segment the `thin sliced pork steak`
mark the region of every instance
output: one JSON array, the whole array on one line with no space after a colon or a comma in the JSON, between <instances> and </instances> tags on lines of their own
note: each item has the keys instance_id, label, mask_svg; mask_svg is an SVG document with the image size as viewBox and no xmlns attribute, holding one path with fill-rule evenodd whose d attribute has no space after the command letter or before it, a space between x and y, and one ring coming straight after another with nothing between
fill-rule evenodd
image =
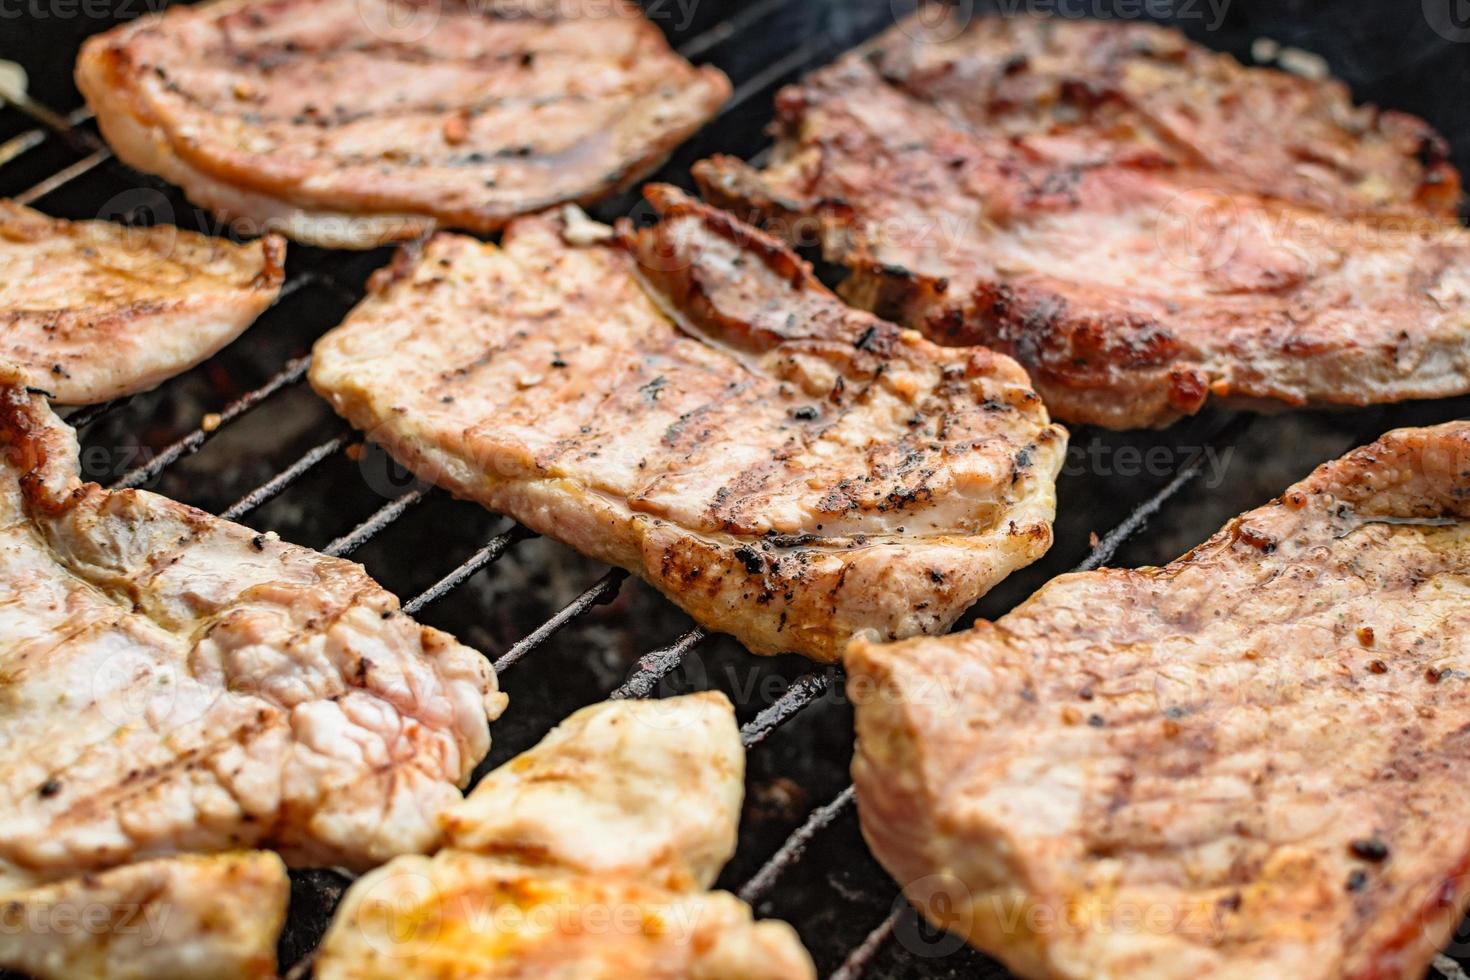
<instances>
[{"instance_id":1,"label":"thin sliced pork steak","mask_svg":"<svg viewBox=\"0 0 1470 980\"><path fill-rule=\"evenodd\" d=\"M294 865L365 869L400 853L426 850L438 843L438 812L461 799L460 789L489 748L489 726L505 705L486 659L444 634L416 623L357 565L300 548L145 491L111 491L77 480L75 435L13 377L0 390L0 677L0 889L55 880L161 855L269 846Z\"/></svg>"},{"instance_id":2,"label":"thin sliced pork steak","mask_svg":"<svg viewBox=\"0 0 1470 980\"><path fill-rule=\"evenodd\" d=\"M1470 234L1446 219L1458 194L1446 165L1414 163L1404 119L1353 110L1338 87L1237 68L1216 79L1218 61L1168 32L1145 31L1152 44L1171 38L1177 57L1133 57L1094 97L1132 122L1072 113L1070 100L1090 91L1063 69L1093 78L1092 53L1130 51L1126 26L1085 24L1090 34L1122 33L1109 45L1070 44L1042 59L1029 88L1025 56L1007 70L983 19L970 27L993 85L960 83L979 70L959 39L937 49L904 33L923 29L905 22L873 49L857 51L779 95L775 160L763 172L723 156L695 167L706 197L746 219L762 221L852 269L842 294L858 306L921 330L940 343L984 344L1018 358L1057 418L1121 428L1162 425L1199 410L1211 396L1239 405L1362 405L1470 393ZM1190 80L1216 94L1190 130L1165 134L1141 128L1160 114L1183 125L1186 107L1172 103ZM1341 170L1313 165L1311 181L1285 166L1299 137L1335 159L1350 156L1364 168L1349 182ZM1260 173L1228 152L1248 135ZM1450 190L1447 203L1424 203L1415 189L1425 185ZM1148 98L1108 94L1148 78ZM1251 121L1275 103L1281 114L1269 127ZM1185 76L1176 84L1161 83L1150 72ZM951 55L952 78L935 61ZM1055 37L1084 27L1057 24ZM1014 109L1011 97L1036 100Z\"/></svg>"},{"instance_id":3,"label":"thin sliced pork steak","mask_svg":"<svg viewBox=\"0 0 1470 980\"><path fill-rule=\"evenodd\" d=\"M1461 921L1470 892L1470 832L1458 816L1470 808L1470 600L1470 422L1398 431L1321 468L1268 505L1242 515L1205 543L1164 568L1108 569L1055 579L1012 613L960 635L886 645L855 643L846 657L859 737L853 768L864 834L880 860L928 915L1026 976L1070 978L1419 978Z\"/></svg>"},{"instance_id":4,"label":"thin sliced pork steak","mask_svg":"<svg viewBox=\"0 0 1470 980\"><path fill-rule=\"evenodd\" d=\"M696 68L671 51L660 30L629 0L450 0L426 4L403 0L214 0L146 16L87 41L75 75L110 145L125 162L179 184L191 199L249 231L278 230L305 243L357 249L413 237L436 225L489 232L516 216L567 201L589 202L637 181L712 116L730 94L729 80L713 67Z\"/></svg>"},{"instance_id":5,"label":"thin sliced pork steak","mask_svg":"<svg viewBox=\"0 0 1470 980\"><path fill-rule=\"evenodd\" d=\"M853 634L890 638L941 631L996 581L1040 555L1050 543L1054 484L1066 445L1015 362L982 348L947 349L844 305L817 282L806 265L775 241L666 187L648 191L664 219L651 229L611 231L572 211L524 220L509 228L501 249L459 236L437 235L419 253L404 252L342 326L317 342L311 383L341 413L415 472L597 558L641 575L707 627L733 634L756 653L795 651L833 661Z\"/></svg>"}]
</instances>

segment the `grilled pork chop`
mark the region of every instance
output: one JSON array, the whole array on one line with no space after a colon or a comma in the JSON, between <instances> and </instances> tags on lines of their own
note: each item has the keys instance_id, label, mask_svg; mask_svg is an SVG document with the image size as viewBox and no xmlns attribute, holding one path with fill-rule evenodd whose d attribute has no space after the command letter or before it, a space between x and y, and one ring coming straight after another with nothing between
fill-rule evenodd
<instances>
[{"instance_id":1,"label":"grilled pork chop","mask_svg":"<svg viewBox=\"0 0 1470 980\"><path fill-rule=\"evenodd\" d=\"M1019 359L1056 417L1120 428L1165 424L1197 411L1211 395L1242 405L1359 405L1470 392L1470 234L1442 219L1459 195L1452 173L1433 151L1422 165L1408 153L1422 127L1404 118L1351 110L1340 88L1232 66L1165 31L1111 25L980 20L946 46L910 40L910 23L779 96L776 162L760 173L733 159L717 158L695 167L706 197L798 239L821 242L828 257L852 268L842 294L857 305L922 330L941 343L990 345ZM1022 53L1007 61L997 51L1012 41ZM1273 106L1279 114L1267 127L1258 122ZM1228 152L1249 138L1251 154ZM1196 112L1199 93L1214 93ZM1293 170L1284 159L1308 158Z\"/></svg>"},{"instance_id":2,"label":"grilled pork chop","mask_svg":"<svg viewBox=\"0 0 1470 980\"><path fill-rule=\"evenodd\" d=\"M418 4L399 0L216 0L144 17L86 42L75 75L109 143L124 161L181 185L190 198L249 230L273 229L310 244L356 249L413 237L436 225L492 232L512 217L566 201L590 201L634 182L709 118L730 94L729 81L715 68L695 68L671 51L659 30L628 0L548 4L535 0Z\"/></svg>"},{"instance_id":3,"label":"grilled pork chop","mask_svg":"<svg viewBox=\"0 0 1470 980\"><path fill-rule=\"evenodd\" d=\"M13 377L0 391L0 575L0 790L0 890L67 878L158 855L269 846L292 864L366 869L398 853L430 849L438 840L437 813L452 802L489 745L488 725L505 705L483 656L414 621L356 564L323 556L143 491L110 491L77 480L75 435Z\"/></svg>"},{"instance_id":4,"label":"grilled pork chop","mask_svg":"<svg viewBox=\"0 0 1470 980\"><path fill-rule=\"evenodd\" d=\"M752 922L750 909L729 893L705 891L733 850L743 788L744 756L732 708L722 694L705 693L660 701L609 702L578 711L537 747L490 774L446 821L446 848L433 857L402 856L356 882L344 896L314 966L318 980L396 980L404 975L477 978L574 977L580 980L619 980L630 977L700 980L800 980L816 976L810 958L789 926L779 922ZM620 831L632 828L627 850Z\"/></svg>"},{"instance_id":5,"label":"grilled pork chop","mask_svg":"<svg viewBox=\"0 0 1470 980\"><path fill-rule=\"evenodd\" d=\"M864 833L875 853L929 917L1029 977L1421 977L1435 950L1452 935L1470 899L1470 835L1456 816L1470 806L1464 772L1470 761L1470 602L1470 422L1432 428L1399 430L1316 471L1272 503L1235 519L1211 540L1163 568L1108 569L1055 579L1011 614L962 634L882 646L857 641L846 658L857 711L858 745L853 767Z\"/></svg>"},{"instance_id":6,"label":"grilled pork chop","mask_svg":"<svg viewBox=\"0 0 1470 980\"><path fill-rule=\"evenodd\" d=\"M284 864L274 853L256 852L158 858L14 892L0 892L6 929L0 930L0 967L21 971L38 980L206 980L271 980L276 977L276 946L287 908L289 884Z\"/></svg>"},{"instance_id":7,"label":"grilled pork chop","mask_svg":"<svg viewBox=\"0 0 1470 980\"><path fill-rule=\"evenodd\" d=\"M283 279L284 241L273 236L242 245L166 226L131 228L105 221L67 221L50 217L13 202L0 200L0 321L6 329L0 343L0 360L24 369L30 382L66 405L99 402L146 389L202 361L236 338L275 300Z\"/></svg>"},{"instance_id":8,"label":"grilled pork chop","mask_svg":"<svg viewBox=\"0 0 1470 980\"><path fill-rule=\"evenodd\" d=\"M639 233L626 226L617 236L575 212L526 219L510 227L500 248L457 236L435 236L420 253L404 253L373 285L369 297L316 346L310 380L340 413L417 473L606 562L632 569L709 628L732 633L756 653L794 651L833 661L855 633L891 638L942 630L990 586L1049 546L1056 475L1066 443L1013 361L983 349L945 349L844 305L820 285L807 266L775 241L669 188L648 190L664 220Z\"/></svg>"}]
</instances>

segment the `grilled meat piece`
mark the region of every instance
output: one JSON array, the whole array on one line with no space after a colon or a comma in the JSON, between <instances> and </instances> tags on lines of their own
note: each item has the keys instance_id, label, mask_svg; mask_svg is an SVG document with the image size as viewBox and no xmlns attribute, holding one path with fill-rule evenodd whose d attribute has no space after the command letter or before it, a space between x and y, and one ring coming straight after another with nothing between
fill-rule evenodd
<instances>
[{"instance_id":1,"label":"grilled meat piece","mask_svg":"<svg viewBox=\"0 0 1470 980\"><path fill-rule=\"evenodd\" d=\"M919 102L936 107L973 132L1004 134L1048 162L1089 167L1105 161L1207 170L1232 187L1339 214L1432 214L1454 221L1460 198L1460 175L1449 162L1448 143L1423 120L1407 114L1354 104L1346 86L1336 79L1311 79L1275 69L1244 67L1232 57L1195 44L1178 31L1142 21L1105 21L1025 16L980 18L950 7L942 17L934 8L880 37L864 54L888 85Z\"/></svg>"},{"instance_id":2,"label":"grilled meat piece","mask_svg":"<svg viewBox=\"0 0 1470 980\"><path fill-rule=\"evenodd\" d=\"M808 267L775 241L666 187L648 190L664 220L642 232L625 225L617 237L572 211L518 221L499 248L457 236L435 236L419 254L403 253L344 324L316 344L310 381L334 408L417 473L597 558L635 571L707 627L731 633L756 653L795 651L833 661L855 633L890 638L941 631L992 584L1046 550L1065 441L1014 362L985 349L945 349L842 304L815 280Z\"/></svg>"},{"instance_id":3,"label":"grilled meat piece","mask_svg":"<svg viewBox=\"0 0 1470 980\"><path fill-rule=\"evenodd\" d=\"M506 0L419 5L398 0L215 0L138 19L85 43L75 75L109 143L124 161L181 185L191 199L249 230L270 228L315 245L356 249L413 237L438 224L489 233L514 216L566 201L588 202L635 182L712 115L730 94L729 82L716 68L695 68L670 50L660 31L628 0L582 5Z\"/></svg>"},{"instance_id":4,"label":"grilled meat piece","mask_svg":"<svg viewBox=\"0 0 1470 980\"><path fill-rule=\"evenodd\" d=\"M0 889L56 880L163 854L270 847L293 865L365 869L399 853L431 849L439 837L438 812L452 802L489 745L488 724L505 705L485 658L439 632L417 624L356 564L320 555L144 491L111 491L77 480L75 435L13 377L0 390L0 575L6 596L0 606L0 818Z\"/></svg>"},{"instance_id":5,"label":"grilled meat piece","mask_svg":"<svg viewBox=\"0 0 1470 980\"><path fill-rule=\"evenodd\" d=\"M1470 841L1454 816L1470 805L1463 773L1470 760L1470 662L1466 571L1470 561L1470 422L1432 428L1400 430L1319 469L1275 501L1235 519L1209 541L1163 568L1109 569L1060 577L1009 615L955 636L887 645L853 643L846 661L857 710L858 745L853 767L864 833L875 853L929 917L1029 977L1422 977L1435 950L1452 935L1470 899Z\"/></svg>"},{"instance_id":6,"label":"grilled meat piece","mask_svg":"<svg viewBox=\"0 0 1470 980\"><path fill-rule=\"evenodd\" d=\"M445 846L530 863L548 861L589 874L637 876L674 889L709 888L734 851L743 789L744 755L735 719L723 694L708 693L646 702L608 702L578 711L515 761L488 774L462 802L447 809L442 818Z\"/></svg>"},{"instance_id":7,"label":"grilled meat piece","mask_svg":"<svg viewBox=\"0 0 1470 980\"><path fill-rule=\"evenodd\" d=\"M0 199L0 322L5 329L0 358L26 371L30 384L49 392L58 402L75 405L104 401L146 389L203 361L240 335L276 299L283 279L284 241L274 236L241 245L172 227L131 228L105 221L69 221L52 218L13 202Z\"/></svg>"},{"instance_id":8,"label":"grilled meat piece","mask_svg":"<svg viewBox=\"0 0 1470 980\"><path fill-rule=\"evenodd\" d=\"M815 976L813 964L790 927L781 922L753 922L749 908L728 893L705 891L733 849L743 785L744 755L732 708L722 694L707 693L661 701L603 703L577 712L538 746L490 774L446 820L446 848L433 857L400 857L354 883L342 900L314 965L318 980L396 980L403 975L476 978L573 977L594 980L646 977L695 980L801 980Z\"/></svg>"},{"instance_id":9,"label":"grilled meat piece","mask_svg":"<svg viewBox=\"0 0 1470 980\"><path fill-rule=\"evenodd\" d=\"M842 294L858 306L922 330L940 343L985 344L1019 359L1056 417L1118 428L1163 425L1197 411L1212 394L1240 405L1359 405L1470 392L1470 234L1441 218L1442 207L1416 208L1409 181L1370 170L1359 184L1299 183L1237 166L1201 134L1207 153L1175 153L1183 140L1116 123L1033 125L1044 108L1070 119L1048 96L1009 113L990 105L987 86L957 83L979 69L956 61L952 78L928 62L940 56L904 35L905 23L870 52L858 52L781 94L778 101L779 142L775 160L763 173L725 157L695 167L707 198L805 243L820 242L829 258L852 268ZM1293 112L1308 82L1236 68L1218 104L1201 111L1200 124L1217 142L1234 146L1244 125L1257 144L1273 144L1273 134L1319 133L1341 112ZM1344 121L1333 137L1376 161L1401 141L1375 129L1363 136ZM1282 116L1267 128L1241 123L1236 114L1260 111L1278 87L1298 95L1281 97ZM986 52L999 31L1025 32L1026 26L981 20L966 33ZM1187 51L1168 71L1209 75L1195 64L1223 64L1164 32ZM1132 62L1122 78L1148 80L1149 93L1191 91L1185 84L1164 84ZM1054 34L1126 32L1109 50L1124 48L1128 27L1056 24ZM1078 43L1066 47L1079 72L1092 70ZM1385 189L1382 209L1371 212L1364 187ZM1256 159L1296 151L1281 137ZM909 49L910 66L894 77L885 69ZM1060 85L1056 66L1042 72L1044 93ZM1336 105L1340 90L1328 87L1316 95ZM1321 203L1361 212L1352 217L1319 208ZM1026 86L1002 72L1001 89ZM1019 120L1032 120L1019 135L1006 130ZM1155 106L1145 117L1180 115Z\"/></svg>"},{"instance_id":10,"label":"grilled meat piece","mask_svg":"<svg viewBox=\"0 0 1470 980\"><path fill-rule=\"evenodd\" d=\"M0 931L0 966L20 971L39 980L189 980L268 980L276 977L276 948L288 901L289 883L284 865L276 854L255 852L154 859L14 892L0 892L6 927Z\"/></svg>"}]
</instances>

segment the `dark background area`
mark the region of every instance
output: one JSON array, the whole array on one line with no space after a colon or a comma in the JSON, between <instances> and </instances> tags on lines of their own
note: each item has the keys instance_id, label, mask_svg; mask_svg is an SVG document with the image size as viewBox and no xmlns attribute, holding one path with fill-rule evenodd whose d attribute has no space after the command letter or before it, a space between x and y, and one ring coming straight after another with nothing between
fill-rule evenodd
<instances>
[{"instance_id":1,"label":"dark background area","mask_svg":"<svg viewBox=\"0 0 1470 980\"><path fill-rule=\"evenodd\" d=\"M1074 426L1072 457L1060 483L1056 544L1047 558L1010 579L982 601L975 613L994 617L1089 554L1091 533L1104 535L1171 479L1198 446L1212 445L1207 468L1116 553L1117 565L1159 564L1188 549L1238 511L1260 504L1320 463L1397 425L1426 424L1463 416L1470 403L1460 400L1338 413L1301 413L1249 419L1211 412L1160 433L1110 433ZM1459 167L1470 167L1470 2L1251 0L1124 3L1032 3L1019 9L1106 14L1148 12L1167 15L1196 39L1249 61L1252 41L1265 37L1321 55L1360 99L1423 115L1449 138ZM737 85L731 107L673 158L659 177L687 185L687 165L716 150L749 157L761 149L775 89L888 24L908 5L887 0L684 0L683 4L647 0L653 17L677 44L696 43L695 60L719 64ZM203 416L262 383L334 325L359 296L363 281L390 253L331 253L292 245L287 272L304 283L220 356L104 418L85 432L90 477L106 481L195 427ZM490 767L527 747L570 711L607 696L639 656L676 639L693 624L652 590L630 580L614 601L579 618L501 678L512 707L495 727ZM751 753L741 845L721 884L732 889L751 876L807 814L845 788L851 748L850 710L835 694L806 710ZM824 975L835 969L896 906L897 888L867 855L849 809L758 906L759 914L785 918L797 927ZM217 512L342 428L331 412L302 385L275 395L149 485L162 493ZM605 569L552 542L519 543L499 562L420 617L496 657L597 579ZM162 5L155 0L0 0L0 56L28 69L32 97L65 114L82 104L71 80L71 63L84 36ZM387 587L406 597L428 586L508 523L476 507L435 494L355 555ZM369 452L360 462L339 454L245 522L317 548L350 529L407 485L380 456ZM721 637L706 643L659 688L661 695L710 686L728 691L746 721L811 666L796 658L756 659ZM111 160L35 203L40 209L70 218L112 216L141 187L181 226L215 227L173 189ZM902 978L1004 975L990 960L920 926L905 912L865 976ZM292 919L283 943L283 969L313 944L343 882L330 872L296 873ZM0 196L19 193L88 152L54 139L0 168ZM23 113L0 109L0 142L35 126ZM603 220L632 211L637 196L627 195L595 209Z\"/></svg>"}]
</instances>

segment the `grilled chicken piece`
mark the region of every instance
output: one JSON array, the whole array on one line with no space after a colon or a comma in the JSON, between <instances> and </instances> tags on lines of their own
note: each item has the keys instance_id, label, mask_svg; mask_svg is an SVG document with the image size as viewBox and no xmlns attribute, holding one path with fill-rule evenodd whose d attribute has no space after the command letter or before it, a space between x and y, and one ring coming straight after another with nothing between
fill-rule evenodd
<instances>
[{"instance_id":1,"label":"grilled chicken piece","mask_svg":"<svg viewBox=\"0 0 1470 980\"><path fill-rule=\"evenodd\" d=\"M0 965L42 980L77 980L83 978L114 980L265 980L276 977L276 945L286 910L290 885L282 859L268 852L241 853L154 859L15 892L0 893L6 928L0 931Z\"/></svg>"},{"instance_id":2,"label":"grilled chicken piece","mask_svg":"<svg viewBox=\"0 0 1470 980\"><path fill-rule=\"evenodd\" d=\"M853 767L864 833L877 856L930 918L1029 977L1421 978L1435 950L1452 935L1470 899L1470 839L1456 817L1470 806L1464 771L1470 763L1470 605L1464 600L1470 549L1470 422L1432 428L1400 430L1319 469L1276 501L1232 521L1212 539L1166 567L1088 572L1057 578L1011 614L962 634L884 646L855 642L846 659L857 706L858 747Z\"/></svg>"},{"instance_id":3,"label":"grilled chicken piece","mask_svg":"<svg viewBox=\"0 0 1470 980\"><path fill-rule=\"evenodd\" d=\"M1014 362L985 349L941 349L914 334L846 307L819 284L805 264L771 239L666 187L648 192L664 220L640 233L625 225L617 236L573 211L516 222L499 248L462 237L440 235L378 276L367 299L315 347L311 383L344 416L420 475L609 563L634 570L709 628L731 633L759 654L793 651L833 661L854 633L890 638L942 630L993 584L1050 545L1054 485L1066 444Z\"/></svg>"},{"instance_id":4,"label":"grilled chicken piece","mask_svg":"<svg viewBox=\"0 0 1470 980\"><path fill-rule=\"evenodd\" d=\"M1407 122L1397 116L1362 134L1339 89L1233 67L1216 101L1201 108L1197 126L1167 137L1143 124L1159 116L1183 125L1184 110L1168 100L1216 85L1223 61L1151 28L1135 39L1143 51L1166 40L1186 53L1154 63L1154 56L1132 55L1114 82L1082 54L1096 47L1101 61L1130 48L1131 27L1056 23L1054 37L1073 38L1030 76L1024 56L1007 72L992 50L1009 31L1036 40L1053 35L1034 24L980 21L958 40L934 52L897 30L872 51L853 54L779 96L777 160L762 173L728 157L702 162L695 170L707 197L752 220L763 220L853 269L842 294L861 308L917 328L941 343L988 345L1019 359L1055 416L1118 428L1163 425L1199 410L1212 394L1237 405L1362 405L1470 392L1470 234L1441 218L1458 193L1431 207L1412 188L1453 186L1445 165L1393 167ZM1277 157L1305 152L1288 133L1309 142L1364 148L1358 182L1320 180L1316 163L1287 174ZM1069 63L1083 80L1097 78L1098 117L1043 130L1039 117L1070 119L1069 100L1091 89L1061 70ZM1244 131L1260 147L1261 174L1219 148L1240 142ZM1121 36L1107 45L1082 45L1074 32ZM1269 127L1250 121L1272 104L1281 112ZM1145 95L1112 94L1113 85L1146 87ZM1035 101L1006 109L1033 87ZM981 52L973 62L961 56L972 42ZM935 61L948 51L953 78Z\"/></svg>"},{"instance_id":5,"label":"grilled chicken piece","mask_svg":"<svg viewBox=\"0 0 1470 980\"><path fill-rule=\"evenodd\" d=\"M50 217L13 202L0 199L0 320L6 331L0 342L0 360L24 369L31 385L45 390L61 403L77 405L104 401L146 389L203 361L240 335L276 299L283 279L284 241L274 236L241 245L168 226L131 228L105 221L67 221Z\"/></svg>"},{"instance_id":6,"label":"grilled chicken piece","mask_svg":"<svg viewBox=\"0 0 1470 980\"><path fill-rule=\"evenodd\" d=\"M317 980L397 980L401 977L620 979L626 977L702 980L799 980L815 976L813 964L790 927L778 922L753 922L749 908L729 893L705 891L733 849L743 787L744 755L732 708L722 694L705 693L663 701L606 703L578 711L538 746L492 773L445 819L447 847L432 858L403 856L359 880L344 896L314 966Z\"/></svg>"},{"instance_id":7,"label":"grilled chicken piece","mask_svg":"<svg viewBox=\"0 0 1470 980\"><path fill-rule=\"evenodd\" d=\"M448 636L417 624L356 564L320 555L141 490L111 491L77 480L75 435L13 377L0 391L0 576L5 592L0 613L0 888L11 889L165 854L269 846L293 865L366 869L398 854L436 846L439 811L452 802L489 745L488 725L505 705L486 660Z\"/></svg>"},{"instance_id":8,"label":"grilled chicken piece","mask_svg":"<svg viewBox=\"0 0 1470 980\"><path fill-rule=\"evenodd\" d=\"M737 724L724 695L707 693L647 702L610 702L577 711L532 749L486 776L463 802L444 811L444 846L532 864L548 862L586 874L636 876L676 890L708 889L734 852L743 787L744 757Z\"/></svg>"},{"instance_id":9,"label":"grilled chicken piece","mask_svg":"<svg viewBox=\"0 0 1470 980\"><path fill-rule=\"evenodd\" d=\"M696 68L671 51L659 30L628 0L569 7L530 0L419 5L393 0L216 0L144 17L86 42L75 75L107 139L122 160L180 185L191 198L245 229L277 229L303 242L330 247L363 248L416 236L436 225L492 232L514 216L568 201L588 202L635 182L711 116L731 93L727 78L713 67Z\"/></svg>"}]
</instances>

